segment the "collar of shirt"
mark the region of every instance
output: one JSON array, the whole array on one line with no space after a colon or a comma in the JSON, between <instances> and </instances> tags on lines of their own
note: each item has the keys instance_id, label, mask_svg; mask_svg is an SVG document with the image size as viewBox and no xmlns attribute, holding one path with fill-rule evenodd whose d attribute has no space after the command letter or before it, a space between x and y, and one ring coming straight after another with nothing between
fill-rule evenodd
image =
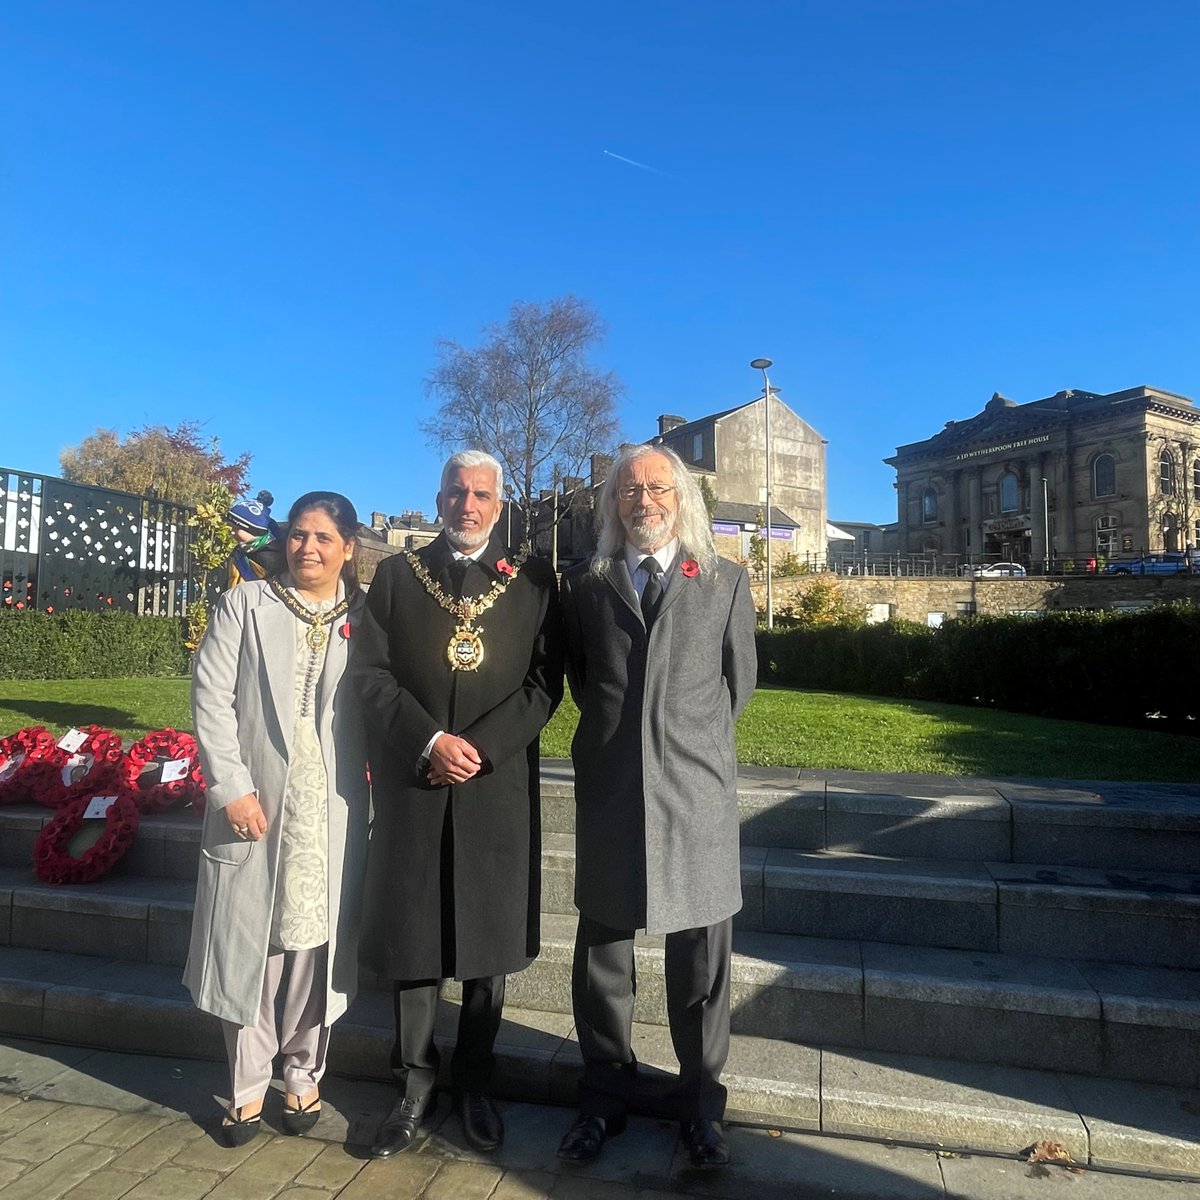
<instances>
[{"instance_id":1,"label":"collar of shirt","mask_svg":"<svg viewBox=\"0 0 1200 1200\"><path fill-rule=\"evenodd\" d=\"M476 561L482 556L488 545L486 541L475 550L469 553L464 553L460 552L456 549L452 550L454 560L465 560Z\"/></svg>"},{"instance_id":2,"label":"collar of shirt","mask_svg":"<svg viewBox=\"0 0 1200 1200\"><path fill-rule=\"evenodd\" d=\"M638 569L642 561L650 557L656 558L662 572L661 583L664 591L668 588L671 577L671 568L679 548L678 539L673 539L654 552L644 551L626 542L625 547L625 561L636 592L640 599L647 580L646 573Z\"/></svg>"}]
</instances>

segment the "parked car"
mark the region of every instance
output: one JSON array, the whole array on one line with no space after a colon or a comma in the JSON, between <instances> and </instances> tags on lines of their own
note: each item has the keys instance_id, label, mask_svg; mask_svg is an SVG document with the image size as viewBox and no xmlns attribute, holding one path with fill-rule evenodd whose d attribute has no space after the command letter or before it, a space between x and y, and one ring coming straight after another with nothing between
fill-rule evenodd
<instances>
[{"instance_id":1,"label":"parked car","mask_svg":"<svg viewBox=\"0 0 1200 1200\"><path fill-rule=\"evenodd\" d=\"M1020 564L1009 562L1000 562L990 564L971 566L964 568L964 575L973 578L1023 578L1027 576L1026 569Z\"/></svg>"},{"instance_id":2,"label":"parked car","mask_svg":"<svg viewBox=\"0 0 1200 1200\"><path fill-rule=\"evenodd\" d=\"M1186 555L1182 552L1151 552L1137 558L1118 560L1109 563L1105 568L1105 573L1116 575L1172 575L1189 573Z\"/></svg>"}]
</instances>

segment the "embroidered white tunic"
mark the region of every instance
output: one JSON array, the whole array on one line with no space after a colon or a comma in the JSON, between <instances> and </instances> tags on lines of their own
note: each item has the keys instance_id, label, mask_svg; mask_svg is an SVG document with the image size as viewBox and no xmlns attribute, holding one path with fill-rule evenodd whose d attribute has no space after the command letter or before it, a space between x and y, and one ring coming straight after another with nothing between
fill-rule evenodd
<instances>
[{"instance_id":1,"label":"embroidered white tunic","mask_svg":"<svg viewBox=\"0 0 1200 1200\"><path fill-rule=\"evenodd\" d=\"M313 949L328 941L328 781L317 731L315 693L324 663L328 642L314 653L305 637L311 626L294 617L296 636L296 705L282 812L277 885L272 919L271 944L285 950ZM329 612L343 595L340 583L337 598L311 604L290 587L290 594L312 612Z\"/></svg>"}]
</instances>

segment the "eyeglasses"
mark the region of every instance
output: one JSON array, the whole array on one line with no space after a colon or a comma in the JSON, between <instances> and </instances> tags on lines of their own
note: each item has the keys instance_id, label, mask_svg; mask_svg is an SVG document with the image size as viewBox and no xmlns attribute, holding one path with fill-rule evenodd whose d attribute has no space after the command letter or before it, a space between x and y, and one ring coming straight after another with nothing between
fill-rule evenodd
<instances>
[{"instance_id":1,"label":"eyeglasses","mask_svg":"<svg viewBox=\"0 0 1200 1200\"><path fill-rule=\"evenodd\" d=\"M673 486L669 486L657 484L635 484L620 487L617 494L621 499L626 501L638 498L643 491L654 499L658 499L677 489Z\"/></svg>"}]
</instances>

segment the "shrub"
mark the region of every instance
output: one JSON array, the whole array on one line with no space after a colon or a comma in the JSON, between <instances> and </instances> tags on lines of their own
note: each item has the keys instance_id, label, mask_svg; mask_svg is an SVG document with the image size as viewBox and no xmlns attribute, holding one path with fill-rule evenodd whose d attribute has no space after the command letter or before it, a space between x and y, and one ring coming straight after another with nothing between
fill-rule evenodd
<instances>
[{"instance_id":1,"label":"shrub","mask_svg":"<svg viewBox=\"0 0 1200 1200\"><path fill-rule=\"evenodd\" d=\"M189 658L184 644L185 628L182 619L143 616L122 612L101 613L76 610L55 614L32 611L0 610L0 679L56 679L186 675Z\"/></svg>"}]
</instances>

